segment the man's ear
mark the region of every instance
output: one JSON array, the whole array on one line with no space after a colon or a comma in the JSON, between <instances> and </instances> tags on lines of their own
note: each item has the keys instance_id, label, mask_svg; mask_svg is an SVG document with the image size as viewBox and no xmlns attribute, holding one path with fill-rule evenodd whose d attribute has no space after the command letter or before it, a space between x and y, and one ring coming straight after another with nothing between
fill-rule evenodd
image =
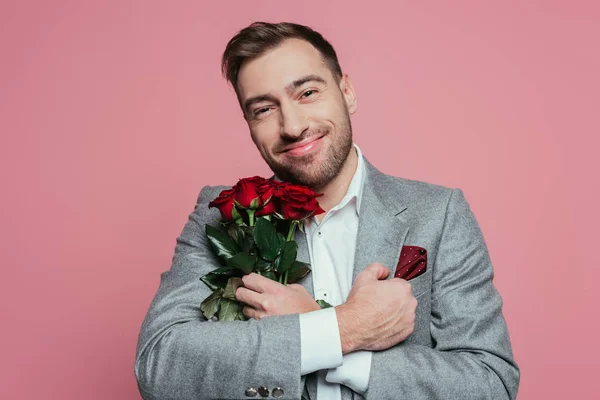
<instances>
[{"instance_id":1,"label":"man's ear","mask_svg":"<svg viewBox=\"0 0 600 400\"><path fill-rule=\"evenodd\" d=\"M344 73L340 81L340 89L344 98L349 114L354 114L357 108L357 99L355 90L353 85L347 73Z\"/></svg>"}]
</instances>

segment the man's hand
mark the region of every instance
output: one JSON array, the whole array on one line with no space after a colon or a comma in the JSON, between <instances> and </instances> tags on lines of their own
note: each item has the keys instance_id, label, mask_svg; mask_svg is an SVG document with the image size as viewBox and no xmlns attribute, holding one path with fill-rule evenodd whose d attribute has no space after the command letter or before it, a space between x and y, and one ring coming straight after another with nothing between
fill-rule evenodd
<instances>
[{"instance_id":1,"label":"man's hand","mask_svg":"<svg viewBox=\"0 0 600 400\"><path fill-rule=\"evenodd\" d=\"M406 281L399 278L385 280L389 274L389 270L384 266L378 263L371 264L357 276L346 302L335 308L340 332L343 354L359 350L384 350L393 346L404 340L413 332L416 313L417 301L412 295L412 286Z\"/></svg>"},{"instance_id":2,"label":"man's hand","mask_svg":"<svg viewBox=\"0 0 600 400\"><path fill-rule=\"evenodd\" d=\"M302 285L294 284L284 285L255 273L243 276L244 287L240 287L235 291L236 299L248 305L242 309L245 317L259 319L268 316L302 313L319 310L319 306Z\"/></svg>"}]
</instances>

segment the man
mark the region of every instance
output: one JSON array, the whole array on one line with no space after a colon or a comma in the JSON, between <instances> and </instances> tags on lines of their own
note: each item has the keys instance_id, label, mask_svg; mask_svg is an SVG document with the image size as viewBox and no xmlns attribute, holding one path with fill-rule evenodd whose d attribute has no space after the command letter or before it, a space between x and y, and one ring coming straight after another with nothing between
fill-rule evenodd
<instances>
[{"instance_id":1,"label":"man","mask_svg":"<svg viewBox=\"0 0 600 400\"><path fill-rule=\"evenodd\" d=\"M500 298L492 283L493 271L484 239L461 190L388 176L375 169L353 143L350 116L357 108L356 94L348 75L341 72L334 49L321 35L307 27L289 23L273 24L257 22L239 32L229 43L223 56L223 73L233 85L255 145L278 179L306 185L324 194L318 201L326 212L307 221L305 233L298 232L299 260L310 262L313 271L298 284L285 286L255 274L247 275L235 296L247 305L243 310L249 321L214 322L203 319L198 306L211 292L198 278L218 265L204 234L205 225L219 219L219 212L207 206L225 187L204 187L177 244L171 269L162 274L160 286L141 329L135 367L140 391L144 399L240 399L252 397L330 399L515 399L519 382L519 369L514 361ZM426 273L408 281L393 277L399 258L414 247L427 254ZM320 309L314 298L325 300L336 307Z\"/></svg>"}]
</instances>

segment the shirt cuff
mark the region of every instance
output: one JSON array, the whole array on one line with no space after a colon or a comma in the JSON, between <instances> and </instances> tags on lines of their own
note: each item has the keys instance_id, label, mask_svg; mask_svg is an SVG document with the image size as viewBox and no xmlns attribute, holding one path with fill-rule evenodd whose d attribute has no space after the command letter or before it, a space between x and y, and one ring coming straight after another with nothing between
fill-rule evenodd
<instances>
[{"instance_id":1,"label":"shirt cuff","mask_svg":"<svg viewBox=\"0 0 600 400\"><path fill-rule=\"evenodd\" d=\"M325 380L330 383L336 383L343 384L359 394L363 394L367 391L370 375L372 356L372 352L362 350L346 354L343 357L343 364L336 368L330 369L326 375Z\"/></svg>"},{"instance_id":2,"label":"shirt cuff","mask_svg":"<svg viewBox=\"0 0 600 400\"><path fill-rule=\"evenodd\" d=\"M343 359L340 336L336 313L334 307L323 309L299 315L301 343L301 376L318 370L340 367L342 365Z\"/></svg>"}]
</instances>

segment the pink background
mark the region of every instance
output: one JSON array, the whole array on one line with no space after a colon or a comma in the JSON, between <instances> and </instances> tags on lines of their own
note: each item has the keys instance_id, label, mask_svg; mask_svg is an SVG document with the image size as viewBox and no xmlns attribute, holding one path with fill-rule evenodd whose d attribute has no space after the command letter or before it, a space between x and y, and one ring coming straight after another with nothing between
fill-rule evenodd
<instances>
[{"instance_id":1,"label":"pink background","mask_svg":"<svg viewBox=\"0 0 600 400\"><path fill-rule=\"evenodd\" d=\"M336 47L342 67L354 81L360 105L353 119L355 139L367 157L386 173L463 189L488 242L516 356L522 371L519 399L598 399L599 329L598 175L600 80L600 9L595 1L334 2L160 2L2 1L0 8L0 178L2 194L0 219L1 311L0 399L139 399L132 367L139 328L163 271L169 268L174 245L203 184L231 184L244 175L270 174L251 141L233 92L220 76L219 63L225 44L237 31L255 20L300 22L321 31Z\"/></svg>"}]
</instances>

